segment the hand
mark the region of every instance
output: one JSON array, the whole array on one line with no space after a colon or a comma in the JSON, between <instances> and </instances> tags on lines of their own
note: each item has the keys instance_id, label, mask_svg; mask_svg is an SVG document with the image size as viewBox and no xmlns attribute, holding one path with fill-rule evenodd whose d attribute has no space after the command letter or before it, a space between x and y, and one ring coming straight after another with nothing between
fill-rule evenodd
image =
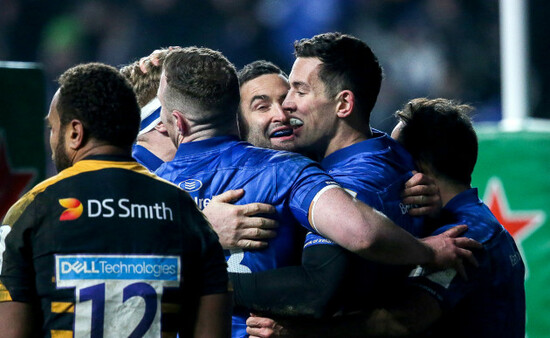
<instances>
[{"instance_id":1,"label":"hand","mask_svg":"<svg viewBox=\"0 0 550 338\"><path fill-rule=\"evenodd\" d=\"M413 172L413 176L405 183L405 187L402 193L403 203L412 206L409 210L409 214L413 216L437 216L442 206L441 198L439 193L439 189L434 179L428 175L414 171Z\"/></svg>"},{"instance_id":2,"label":"hand","mask_svg":"<svg viewBox=\"0 0 550 338\"><path fill-rule=\"evenodd\" d=\"M246 322L247 326L247 332L251 338L283 337L290 337L289 332L280 324L274 320L269 318L261 317L257 316L251 313Z\"/></svg>"},{"instance_id":3,"label":"hand","mask_svg":"<svg viewBox=\"0 0 550 338\"><path fill-rule=\"evenodd\" d=\"M278 223L274 220L263 217L253 217L254 215L263 214L271 214L275 213L275 208L269 204L259 203L254 203L243 205L236 205L230 204L240 199L244 194L244 189L226 191L222 194L213 197L209 204L204 208L203 212L218 235L221 244L224 249L261 249L267 247L268 243L264 240L275 237L276 233L273 229L277 227Z\"/></svg>"},{"instance_id":4,"label":"hand","mask_svg":"<svg viewBox=\"0 0 550 338\"><path fill-rule=\"evenodd\" d=\"M150 55L146 57L142 57L139 61L139 66L141 71L145 74L153 67L162 67L162 63L168 52L182 47L172 46L168 48L158 49L153 51Z\"/></svg>"},{"instance_id":5,"label":"hand","mask_svg":"<svg viewBox=\"0 0 550 338\"><path fill-rule=\"evenodd\" d=\"M434 251L434 262L428 266L438 269L454 268L463 278L467 280L467 277L462 259L466 259L471 264L477 267L478 263L473 254L470 250L477 249L481 249L482 245L478 242L472 239L465 237L457 237L467 230L467 225L458 225L436 236L430 236L421 240Z\"/></svg>"}]
</instances>

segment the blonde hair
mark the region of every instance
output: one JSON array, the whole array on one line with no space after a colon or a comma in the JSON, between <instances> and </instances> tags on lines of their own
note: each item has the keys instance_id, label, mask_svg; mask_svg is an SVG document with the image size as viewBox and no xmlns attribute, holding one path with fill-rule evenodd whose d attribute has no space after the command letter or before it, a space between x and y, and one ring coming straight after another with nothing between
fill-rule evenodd
<instances>
[{"instance_id":1,"label":"blonde hair","mask_svg":"<svg viewBox=\"0 0 550 338\"><path fill-rule=\"evenodd\" d=\"M158 65L154 65L149 59L144 63L147 70L144 74L140 67L140 62L136 61L120 69L120 73L129 80L136 95L139 106L142 108L153 99L156 97L162 72L163 63L165 58L169 51L168 48L156 50L154 53L159 62Z\"/></svg>"}]
</instances>

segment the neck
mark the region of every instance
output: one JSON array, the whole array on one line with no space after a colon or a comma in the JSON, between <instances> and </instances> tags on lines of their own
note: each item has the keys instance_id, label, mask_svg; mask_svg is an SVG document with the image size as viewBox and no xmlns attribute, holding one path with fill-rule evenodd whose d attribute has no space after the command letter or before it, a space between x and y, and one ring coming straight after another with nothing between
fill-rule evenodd
<instances>
[{"instance_id":1,"label":"neck","mask_svg":"<svg viewBox=\"0 0 550 338\"><path fill-rule=\"evenodd\" d=\"M442 178L435 177L436 184L438 186L443 207L454 197L470 188L470 186L462 184L458 184L445 179L440 179Z\"/></svg>"},{"instance_id":2,"label":"neck","mask_svg":"<svg viewBox=\"0 0 550 338\"><path fill-rule=\"evenodd\" d=\"M364 141L372 137L370 126L365 130L361 131L348 125L347 123L343 123L336 133L336 134L330 141L324 153L323 158L328 156L334 152L357 143Z\"/></svg>"},{"instance_id":3,"label":"neck","mask_svg":"<svg viewBox=\"0 0 550 338\"><path fill-rule=\"evenodd\" d=\"M144 135L147 138L139 139L135 144L142 146L148 150L163 161L166 162L172 160L176 151L176 149L173 143L170 138L166 136L155 130L154 130Z\"/></svg>"},{"instance_id":4,"label":"neck","mask_svg":"<svg viewBox=\"0 0 550 338\"><path fill-rule=\"evenodd\" d=\"M77 150L73 153L72 160L73 165L77 162L89 156L96 155L114 155L131 156L131 148L125 149L117 146L106 144L94 144L94 142L89 142L86 146Z\"/></svg>"},{"instance_id":5,"label":"neck","mask_svg":"<svg viewBox=\"0 0 550 338\"><path fill-rule=\"evenodd\" d=\"M180 134L179 143L185 143L199 141L204 140L215 137L222 136L238 136L238 131L235 123L234 126L230 124L226 126L223 126L211 124L206 124L202 125L195 125L191 126L188 134L184 136Z\"/></svg>"}]
</instances>

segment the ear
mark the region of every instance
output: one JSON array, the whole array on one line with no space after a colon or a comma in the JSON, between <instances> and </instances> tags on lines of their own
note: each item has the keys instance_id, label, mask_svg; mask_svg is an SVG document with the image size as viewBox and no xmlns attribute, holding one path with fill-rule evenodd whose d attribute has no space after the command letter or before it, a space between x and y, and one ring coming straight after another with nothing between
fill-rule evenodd
<instances>
[{"instance_id":1,"label":"ear","mask_svg":"<svg viewBox=\"0 0 550 338\"><path fill-rule=\"evenodd\" d=\"M166 127L163 122L160 122L153 128L157 131L163 134L167 134L168 133Z\"/></svg>"},{"instance_id":2,"label":"ear","mask_svg":"<svg viewBox=\"0 0 550 338\"><path fill-rule=\"evenodd\" d=\"M189 134L190 126L188 121L187 120L180 111L176 110L173 110L171 114L172 118L173 118L179 134L184 137L188 135Z\"/></svg>"},{"instance_id":3,"label":"ear","mask_svg":"<svg viewBox=\"0 0 550 338\"><path fill-rule=\"evenodd\" d=\"M85 133L84 128L81 121L74 119L69 122L65 130L66 130L65 135L67 142L66 142L68 147L73 150L78 150L84 146L84 141L86 137Z\"/></svg>"},{"instance_id":4,"label":"ear","mask_svg":"<svg viewBox=\"0 0 550 338\"><path fill-rule=\"evenodd\" d=\"M350 116L353 110L354 106L354 100L355 100L353 92L349 90L343 90L338 94L336 98L337 104L336 113L339 118L345 118Z\"/></svg>"}]
</instances>

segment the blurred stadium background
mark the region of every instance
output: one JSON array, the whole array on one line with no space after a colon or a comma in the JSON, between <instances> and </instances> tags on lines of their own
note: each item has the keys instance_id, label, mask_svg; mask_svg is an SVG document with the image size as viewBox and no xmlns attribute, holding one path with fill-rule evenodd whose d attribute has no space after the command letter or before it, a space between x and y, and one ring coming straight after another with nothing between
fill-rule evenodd
<instances>
[{"instance_id":1,"label":"blurred stadium background","mask_svg":"<svg viewBox=\"0 0 550 338\"><path fill-rule=\"evenodd\" d=\"M239 68L255 59L266 59L275 62L288 72L294 62L292 41L326 31L339 31L352 34L364 40L373 48L385 70L385 80L372 117L372 126L389 132L394 125L393 112L414 96L455 98L477 107L474 118L480 137L480 158L473 182L502 223L513 233L521 248L529 270L527 279L528 337L550 337L550 264L550 224L550 130L546 127L550 118L550 46L548 39L550 28L550 2L542 0L417 0L127 0L83 0L77 1L1 0L0 5L0 217L19 195L31 186L54 173L42 120L56 87L55 78L68 68L81 62L98 61L117 66L128 64L160 47L198 45L220 50ZM526 9L524 18L526 45L521 49L526 75L524 104L528 117L537 119L535 123L520 126L515 132L503 132L497 122L502 119L501 42L499 7L504 2L524 3Z\"/></svg>"}]
</instances>

